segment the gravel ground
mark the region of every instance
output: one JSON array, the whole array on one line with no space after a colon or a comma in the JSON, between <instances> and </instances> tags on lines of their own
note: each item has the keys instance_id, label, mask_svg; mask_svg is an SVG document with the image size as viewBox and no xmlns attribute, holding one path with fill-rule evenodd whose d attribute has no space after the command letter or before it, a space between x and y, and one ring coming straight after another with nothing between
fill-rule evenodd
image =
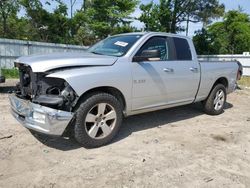
<instances>
[{"instance_id":1,"label":"gravel ground","mask_svg":"<svg viewBox=\"0 0 250 188\"><path fill-rule=\"evenodd\" d=\"M73 187L202 187L250 187L250 90L239 90L228 96L228 102L224 113L218 116L210 116L203 113L199 104L169 109L126 118L119 134L111 144L97 149L85 149L78 145L73 139L65 138L57 138L39 137L23 127L10 115L7 92L16 80L10 80L5 84L0 84L0 187Z\"/></svg>"}]
</instances>

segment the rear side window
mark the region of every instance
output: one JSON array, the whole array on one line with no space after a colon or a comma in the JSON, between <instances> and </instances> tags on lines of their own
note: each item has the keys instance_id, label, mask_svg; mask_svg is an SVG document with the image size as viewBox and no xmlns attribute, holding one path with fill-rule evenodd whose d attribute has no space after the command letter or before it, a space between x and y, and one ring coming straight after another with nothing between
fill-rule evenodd
<instances>
[{"instance_id":1,"label":"rear side window","mask_svg":"<svg viewBox=\"0 0 250 188\"><path fill-rule=\"evenodd\" d=\"M176 52L175 56L176 54L176 60L192 60L192 56L191 52L190 47L186 39L181 38L173 37L173 41L175 48Z\"/></svg>"}]
</instances>

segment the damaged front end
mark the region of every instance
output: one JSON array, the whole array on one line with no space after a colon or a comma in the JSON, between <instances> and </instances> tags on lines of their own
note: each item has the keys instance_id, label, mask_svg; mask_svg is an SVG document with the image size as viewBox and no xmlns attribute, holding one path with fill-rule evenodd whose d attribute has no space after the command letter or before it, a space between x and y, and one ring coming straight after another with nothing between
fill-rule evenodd
<instances>
[{"instance_id":1,"label":"damaged front end","mask_svg":"<svg viewBox=\"0 0 250 188\"><path fill-rule=\"evenodd\" d=\"M74 104L74 101L78 98L74 91L68 83L64 80L60 78L53 78L47 77L48 73L34 73L30 67L23 64L17 64L16 62L15 66L19 68L20 81L17 85L16 95L21 98L32 101L34 103L53 108L66 111L71 111Z\"/></svg>"},{"instance_id":2,"label":"damaged front end","mask_svg":"<svg viewBox=\"0 0 250 188\"><path fill-rule=\"evenodd\" d=\"M73 114L72 110L77 101L78 97L76 93L66 81L60 78L53 78L47 77L49 73L38 73L32 71L31 67L20 63L16 63L15 66L19 68L20 81L17 85L17 89L9 98L11 103L12 113L15 118L26 127L33 130L43 133L53 135L62 135L65 129L72 119L73 118Z\"/></svg>"}]
</instances>

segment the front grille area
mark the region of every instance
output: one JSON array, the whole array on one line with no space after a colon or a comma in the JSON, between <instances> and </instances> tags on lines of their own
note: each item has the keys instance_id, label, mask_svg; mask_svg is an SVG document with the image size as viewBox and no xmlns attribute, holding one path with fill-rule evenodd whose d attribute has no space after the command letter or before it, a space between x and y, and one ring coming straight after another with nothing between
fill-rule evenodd
<instances>
[{"instance_id":1,"label":"front grille area","mask_svg":"<svg viewBox=\"0 0 250 188\"><path fill-rule=\"evenodd\" d=\"M37 93L39 89L39 86L38 81L43 79L42 78L46 75L43 73L34 73L31 68L30 66L25 66L27 65L15 63L15 66L18 67L19 71L19 77L20 81L17 85L17 91L16 93L22 98L28 99L32 99Z\"/></svg>"},{"instance_id":2,"label":"front grille area","mask_svg":"<svg viewBox=\"0 0 250 188\"><path fill-rule=\"evenodd\" d=\"M53 108L60 109L67 111L70 111L72 108L72 103L76 98L75 92L73 90L69 85L64 79L51 77L47 77L48 73L38 72L33 72L31 67L20 63L16 63L15 65L19 70L20 81L17 85L16 95L20 98L31 101L31 102Z\"/></svg>"}]
</instances>

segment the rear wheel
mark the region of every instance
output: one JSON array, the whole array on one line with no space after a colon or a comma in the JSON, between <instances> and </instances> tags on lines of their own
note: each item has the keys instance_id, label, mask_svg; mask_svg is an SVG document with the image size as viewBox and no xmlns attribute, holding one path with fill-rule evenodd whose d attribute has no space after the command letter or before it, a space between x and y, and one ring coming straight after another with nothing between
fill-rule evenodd
<instances>
[{"instance_id":1,"label":"rear wheel","mask_svg":"<svg viewBox=\"0 0 250 188\"><path fill-rule=\"evenodd\" d=\"M224 85L223 84L219 84L215 86L210 93L207 99L203 102L204 110L207 114L212 115L218 115L222 113L225 105L226 99L226 89Z\"/></svg>"},{"instance_id":2,"label":"rear wheel","mask_svg":"<svg viewBox=\"0 0 250 188\"><path fill-rule=\"evenodd\" d=\"M91 96L80 105L76 113L76 121L74 131L75 139L85 147L89 148L98 147L110 142L117 133L122 122L122 106L118 100L113 96L109 94L105 93L96 93Z\"/></svg>"}]
</instances>

